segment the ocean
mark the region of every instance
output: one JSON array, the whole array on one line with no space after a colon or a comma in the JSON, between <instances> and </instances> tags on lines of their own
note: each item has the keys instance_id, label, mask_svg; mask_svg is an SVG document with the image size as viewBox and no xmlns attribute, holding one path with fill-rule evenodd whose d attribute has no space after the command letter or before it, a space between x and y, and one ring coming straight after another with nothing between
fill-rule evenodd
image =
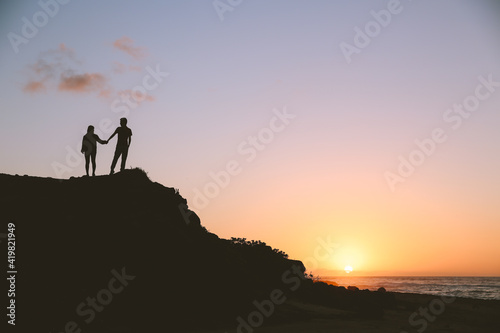
<instances>
[{"instance_id":1,"label":"ocean","mask_svg":"<svg viewBox=\"0 0 500 333\"><path fill-rule=\"evenodd\" d=\"M377 290L378 288L383 287L388 291L406 293L429 294L434 295L459 297L490 300L500 300L500 277L372 277L350 276L345 276L341 277L321 277L321 281L339 285L340 286L355 286L361 289Z\"/></svg>"}]
</instances>

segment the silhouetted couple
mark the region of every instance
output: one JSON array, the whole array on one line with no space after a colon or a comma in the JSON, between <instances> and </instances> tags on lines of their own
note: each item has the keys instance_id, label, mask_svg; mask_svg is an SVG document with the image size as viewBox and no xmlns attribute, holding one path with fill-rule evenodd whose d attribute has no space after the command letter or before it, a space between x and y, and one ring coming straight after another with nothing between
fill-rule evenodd
<instances>
[{"instance_id":1,"label":"silhouetted couple","mask_svg":"<svg viewBox=\"0 0 500 333\"><path fill-rule=\"evenodd\" d=\"M107 144L114 136L118 134L118 138L114 156L111 166L110 175L114 173L114 169L118 160L121 155L121 166L120 171L124 171L129 147L130 146L132 133L131 129L127 127L127 118L120 118L120 125L109 138L108 140L101 140L94 132L94 126L88 126L87 133L83 138L81 151L85 156L85 165L86 175L89 176L89 165L92 161L92 176L95 176L97 147L97 142L101 144Z\"/></svg>"}]
</instances>

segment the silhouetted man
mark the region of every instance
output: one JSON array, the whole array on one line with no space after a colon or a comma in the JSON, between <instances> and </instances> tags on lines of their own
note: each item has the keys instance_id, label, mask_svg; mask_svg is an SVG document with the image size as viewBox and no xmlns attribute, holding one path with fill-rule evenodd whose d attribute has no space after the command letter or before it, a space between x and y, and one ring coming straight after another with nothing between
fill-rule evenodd
<instances>
[{"instance_id":1,"label":"silhouetted man","mask_svg":"<svg viewBox=\"0 0 500 333\"><path fill-rule=\"evenodd\" d=\"M94 126L89 125L86 133L83 138L81 151L85 156L85 165L86 175L89 176L89 165L90 159L92 162L92 176L95 176L96 165L97 143L98 142L102 144L107 144L107 141L104 141L99 138L98 135L94 134Z\"/></svg>"},{"instance_id":2,"label":"silhouetted man","mask_svg":"<svg viewBox=\"0 0 500 333\"><path fill-rule=\"evenodd\" d=\"M124 171L129 148L131 141L132 132L130 128L127 127L127 118L120 118L120 124L121 126L117 128L107 141L111 140L118 133L118 139L113 160L112 162L110 174L114 174L114 169L116 165L118 159L121 155L121 166L120 171Z\"/></svg>"}]
</instances>

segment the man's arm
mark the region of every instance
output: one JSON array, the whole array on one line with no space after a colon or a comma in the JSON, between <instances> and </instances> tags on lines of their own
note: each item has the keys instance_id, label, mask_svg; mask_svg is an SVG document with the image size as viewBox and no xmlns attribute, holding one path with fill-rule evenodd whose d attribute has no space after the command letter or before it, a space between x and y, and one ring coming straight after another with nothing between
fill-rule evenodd
<instances>
[{"instance_id":1,"label":"man's arm","mask_svg":"<svg viewBox=\"0 0 500 333\"><path fill-rule=\"evenodd\" d=\"M105 140L107 141L111 140L117 133L118 129L118 127L114 132L108 139L109 140Z\"/></svg>"}]
</instances>

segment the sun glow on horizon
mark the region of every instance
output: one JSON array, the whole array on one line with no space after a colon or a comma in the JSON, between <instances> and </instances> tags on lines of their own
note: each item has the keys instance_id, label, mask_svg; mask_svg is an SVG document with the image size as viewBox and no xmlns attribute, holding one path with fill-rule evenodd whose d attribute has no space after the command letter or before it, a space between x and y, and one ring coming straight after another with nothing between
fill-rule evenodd
<instances>
[{"instance_id":1,"label":"sun glow on horizon","mask_svg":"<svg viewBox=\"0 0 500 333\"><path fill-rule=\"evenodd\" d=\"M357 239L345 239L347 238L339 235L337 243L340 244L337 248L335 248L328 263L325 263L323 268L329 269L333 271L351 273L354 269L359 270L359 269L364 270L365 255L366 249L362 244L361 240Z\"/></svg>"}]
</instances>

